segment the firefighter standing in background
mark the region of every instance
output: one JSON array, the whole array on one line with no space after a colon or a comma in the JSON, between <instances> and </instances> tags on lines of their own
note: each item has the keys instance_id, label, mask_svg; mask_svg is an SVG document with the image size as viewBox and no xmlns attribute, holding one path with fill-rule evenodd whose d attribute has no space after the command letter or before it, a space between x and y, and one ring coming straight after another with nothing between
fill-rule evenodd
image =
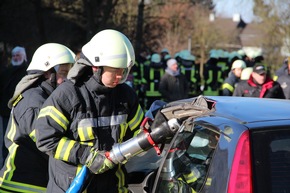
<instances>
[{"instance_id":1,"label":"firefighter standing in background","mask_svg":"<svg viewBox=\"0 0 290 193\"><path fill-rule=\"evenodd\" d=\"M70 67L74 62L74 53L68 48L60 44L54 43L49 43L43 45L36 50L34 54L31 62L27 69L28 75L24 76L21 81L17 84L13 97L9 101L8 105L12 110L5 138L5 146L9 149L9 153L5 161L4 167L0 170L0 192L46 192L46 188L48 180L48 157L37 149L35 142L35 120L43 103L56 87L59 84L63 81L68 72L67 67Z\"/></svg>"},{"instance_id":2,"label":"firefighter standing in background","mask_svg":"<svg viewBox=\"0 0 290 193\"><path fill-rule=\"evenodd\" d=\"M218 56L218 60L217 65L218 66L221 68L222 74L222 78L225 79L228 75L229 74L231 65L230 66L228 62L230 53L224 50L220 49L219 49L217 50L216 51Z\"/></svg>"},{"instance_id":3,"label":"firefighter standing in background","mask_svg":"<svg viewBox=\"0 0 290 193\"><path fill-rule=\"evenodd\" d=\"M138 98L136 93L131 87L124 83L127 78L129 72L135 61L135 55L133 47L128 38L123 34L115 30L108 29L99 32L86 44L82 48L82 53L68 74L69 81L62 83L50 96L45 102L40 112L35 126L36 130L36 140L38 149L49 155L49 180L47 188L47 193L62 193L66 191L81 168L85 165L90 171L90 183L85 188L87 193L107 193L128 192L126 178L126 173L124 165L120 164L114 164L105 153L111 150L113 145L128 140L139 133L139 127L143 118L143 112L138 102Z\"/></svg>"},{"instance_id":4,"label":"firefighter standing in background","mask_svg":"<svg viewBox=\"0 0 290 193\"><path fill-rule=\"evenodd\" d=\"M232 96L237 83L241 80L240 79L242 72L243 69L246 68L246 65L244 61L242 60L237 60L232 64L231 71L228 76L225 80L222 86L222 95L225 96Z\"/></svg>"},{"instance_id":5,"label":"firefighter standing in background","mask_svg":"<svg viewBox=\"0 0 290 193\"><path fill-rule=\"evenodd\" d=\"M163 68L166 69L167 67L167 62L170 58L171 60L171 56L168 49L167 48L163 48L165 49L162 49L160 53L161 61Z\"/></svg>"},{"instance_id":6,"label":"firefighter standing in background","mask_svg":"<svg viewBox=\"0 0 290 193\"><path fill-rule=\"evenodd\" d=\"M183 73L187 79L189 83L189 94L188 92L189 97L193 97L199 95L200 93L200 85L201 79L199 71L199 66L198 68L195 64L195 56L191 54L188 50L182 50L176 55L177 59L178 60L180 65L181 73Z\"/></svg>"},{"instance_id":7,"label":"firefighter standing in background","mask_svg":"<svg viewBox=\"0 0 290 193\"><path fill-rule=\"evenodd\" d=\"M146 63L144 66L144 77L146 81L146 95L145 93L146 98L145 107L147 111L155 100L161 100L161 94L159 91L159 83L161 79L161 78L164 74L165 71L162 65L161 58L159 54L157 53L153 53L155 54L152 54L150 63Z\"/></svg>"},{"instance_id":8,"label":"firefighter standing in background","mask_svg":"<svg viewBox=\"0 0 290 193\"><path fill-rule=\"evenodd\" d=\"M217 64L219 57L215 51L214 51L210 53L210 55L209 60L206 62L204 70L204 75L205 83L204 87L203 94L207 96L216 96L220 95L220 89L223 82L222 70L221 69Z\"/></svg>"},{"instance_id":9,"label":"firefighter standing in background","mask_svg":"<svg viewBox=\"0 0 290 193\"><path fill-rule=\"evenodd\" d=\"M134 87L139 99L139 102L142 108L145 109L145 103L146 95L145 97L146 91L146 80L144 77L144 66L149 65L151 56L147 50L142 50L138 56L136 58L135 64L132 68L132 73L134 77Z\"/></svg>"}]
</instances>

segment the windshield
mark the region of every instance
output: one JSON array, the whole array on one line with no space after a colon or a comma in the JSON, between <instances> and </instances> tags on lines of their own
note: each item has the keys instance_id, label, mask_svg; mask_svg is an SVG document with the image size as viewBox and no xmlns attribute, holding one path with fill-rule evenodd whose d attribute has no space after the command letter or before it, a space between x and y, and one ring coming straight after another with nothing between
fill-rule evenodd
<instances>
[{"instance_id":1,"label":"windshield","mask_svg":"<svg viewBox=\"0 0 290 193\"><path fill-rule=\"evenodd\" d=\"M195 125L190 121L184 124L183 132L178 132L168 148L168 152L167 156L163 158L163 162L161 162L161 166L157 174L157 181L155 182L156 190L155 192L162 193L166 193L181 192L183 193L190 192L190 193L199 191L205 182L206 178L207 171L214 151L219 139L219 133L208 128L199 125Z\"/></svg>"}]
</instances>

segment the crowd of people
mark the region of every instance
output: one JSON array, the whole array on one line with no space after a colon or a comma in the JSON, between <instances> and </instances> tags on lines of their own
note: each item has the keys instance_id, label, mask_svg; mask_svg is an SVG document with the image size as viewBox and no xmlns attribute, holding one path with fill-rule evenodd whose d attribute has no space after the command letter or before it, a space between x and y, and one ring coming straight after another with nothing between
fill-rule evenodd
<instances>
[{"instance_id":1,"label":"crowd of people","mask_svg":"<svg viewBox=\"0 0 290 193\"><path fill-rule=\"evenodd\" d=\"M290 67L287 66L288 58L284 61L284 63L274 76L270 76L270 71L264 63L263 53L259 51L247 53L243 49L235 51L229 52L220 49L216 50L210 50L208 59L204 65L203 74L200 73L200 65L195 56L187 50L183 50L171 56L168 49L162 49L161 53L156 53L150 54L144 51L136 58L136 64L131 73L132 77L126 82L133 87L138 94L140 103L145 110L149 108L151 103L155 100L162 100L168 102L200 95L211 96L231 96L252 97L289 99L289 87L286 85L290 84L289 80Z\"/></svg>"},{"instance_id":2,"label":"crowd of people","mask_svg":"<svg viewBox=\"0 0 290 193\"><path fill-rule=\"evenodd\" d=\"M136 56L130 40L123 34L118 31L107 29L99 32L88 42L84 45L77 57L71 49L64 45L56 43L47 43L40 46L34 53L30 63L26 57L25 48L17 46L12 50L11 64L1 72L0 111L1 151L0 192L40 192L63 193L68 189L72 181L83 166L87 167L91 174L89 180L85 186L87 192L127 192L126 170L123 164L117 164L111 161L107 153L111 150L113 145L132 138L140 132L140 127L145 112L155 100L162 100L168 102L196 96L202 94L208 96L214 95L290 99L290 90L288 86L290 82L290 57L286 58L280 69L271 77L268 69L263 63L263 58L261 53L249 56L242 50L231 52L220 50L211 50L201 77L200 70L200 65L193 54L186 49L172 55L166 47L159 53L149 53L145 51Z\"/></svg>"}]
</instances>

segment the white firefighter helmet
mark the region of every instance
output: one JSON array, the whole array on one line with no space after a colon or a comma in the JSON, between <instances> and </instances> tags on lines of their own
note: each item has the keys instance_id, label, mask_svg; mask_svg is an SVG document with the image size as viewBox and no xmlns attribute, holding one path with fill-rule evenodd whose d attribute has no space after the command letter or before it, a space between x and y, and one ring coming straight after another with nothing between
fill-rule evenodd
<instances>
[{"instance_id":1,"label":"white firefighter helmet","mask_svg":"<svg viewBox=\"0 0 290 193\"><path fill-rule=\"evenodd\" d=\"M246 68L246 64L243 60L237 59L239 60L235 60L233 63L231 68L232 70L236 68L242 68L242 69Z\"/></svg>"},{"instance_id":2,"label":"white firefighter helmet","mask_svg":"<svg viewBox=\"0 0 290 193\"><path fill-rule=\"evenodd\" d=\"M125 82L131 68L135 62L135 54L134 49L129 39L125 35L118 31L110 29L105 30L101 31L94 36L89 42L82 47L82 52L90 62L94 66L106 66L116 68L120 68L125 69L122 80L119 82L121 83Z\"/></svg>"},{"instance_id":3,"label":"white firefighter helmet","mask_svg":"<svg viewBox=\"0 0 290 193\"><path fill-rule=\"evenodd\" d=\"M162 62L161 61L161 58L159 54L157 53L153 53L155 54L152 54L151 58L151 62L158 63Z\"/></svg>"},{"instance_id":4,"label":"white firefighter helmet","mask_svg":"<svg viewBox=\"0 0 290 193\"><path fill-rule=\"evenodd\" d=\"M179 53L180 58L184 60L195 61L195 56L191 54L189 50L181 50Z\"/></svg>"},{"instance_id":5,"label":"white firefighter helmet","mask_svg":"<svg viewBox=\"0 0 290 193\"><path fill-rule=\"evenodd\" d=\"M243 80L248 80L249 79L251 74L253 71L253 67L247 67L243 69L241 75L240 79Z\"/></svg>"},{"instance_id":6,"label":"white firefighter helmet","mask_svg":"<svg viewBox=\"0 0 290 193\"><path fill-rule=\"evenodd\" d=\"M65 46L61 44L55 43L48 43L41 46L37 49L33 55L32 60L27 69L27 71L35 70L44 71L44 72L58 65L68 63L73 64L75 61L75 55L70 49Z\"/></svg>"}]
</instances>

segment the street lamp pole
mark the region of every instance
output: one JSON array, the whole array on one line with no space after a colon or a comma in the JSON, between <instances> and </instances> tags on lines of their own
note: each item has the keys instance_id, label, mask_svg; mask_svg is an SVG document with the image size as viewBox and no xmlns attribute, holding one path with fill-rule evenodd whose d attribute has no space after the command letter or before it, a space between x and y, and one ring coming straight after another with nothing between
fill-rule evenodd
<instances>
[{"instance_id":1,"label":"street lamp pole","mask_svg":"<svg viewBox=\"0 0 290 193\"><path fill-rule=\"evenodd\" d=\"M136 55L139 55L141 50L141 46L143 33L143 22L144 8L145 4L144 6L144 0L141 0L138 5L138 15L137 22L136 39L136 43L135 47Z\"/></svg>"}]
</instances>

